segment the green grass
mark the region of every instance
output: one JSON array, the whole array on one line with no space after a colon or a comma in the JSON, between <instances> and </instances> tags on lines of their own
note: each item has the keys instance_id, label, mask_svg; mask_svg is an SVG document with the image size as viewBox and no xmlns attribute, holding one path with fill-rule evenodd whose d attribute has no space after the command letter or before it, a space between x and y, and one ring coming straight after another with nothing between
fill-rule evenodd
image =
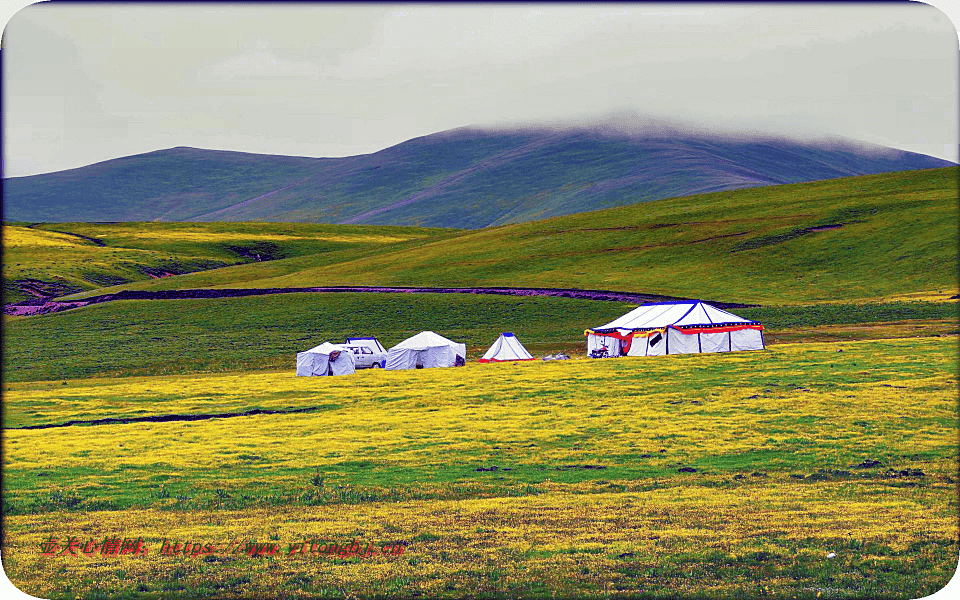
<instances>
[{"instance_id":1,"label":"green grass","mask_svg":"<svg viewBox=\"0 0 960 600\"><path fill-rule=\"evenodd\" d=\"M727 301L783 303L872 298L914 292L957 288L957 169L950 169L871 176L686 197L466 233L455 239L342 264L329 265L263 281L252 285L279 286L306 282L459 285L504 285L614 289ZM775 236L829 224L843 226L772 240ZM743 247L752 240L756 247Z\"/></svg>"},{"instance_id":2,"label":"green grass","mask_svg":"<svg viewBox=\"0 0 960 600\"><path fill-rule=\"evenodd\" d=\"M502 331L513 331L535 356L558 351L584 352L583 330L609 321L631 310L635 304L543 297L518 297L459 294L326 294L300 293L240 298L178 300L118 301L60 313L6 320L3 342L3 376L6 381L42 380L292 368L295 354L327 340L337 342L352 336L376 335L387 348L422 330L432 330L467 345L470 361L480 357ZM737 314L763 322L767 330L835 324L861 324L900 319L957 319L957 303L896 302L861 305L818 305L739 309Z\"/></svg>"},{"instance_id":3,"label":"green grass","mask_svg":"<svg viewBox=\"0 0 960 600\"><path fill-rule=\"evenodd\" d=\"M732 311L743 317L762 322L766 328L774 330L780 329L804 327L808 328L829 325L838 325L861 324L910 320L943 319L952 319L960 324L960 304L953 302L875 302L854 305L849 303L760 307L756 308L740 308Z\"/></svg>"},{"instance_id":4,"label":"green grass","mask_svg":"<svg viewBox=\"0 0 960 600\"><path fill-rule=\"evenodd\" d=\"M13 580L44 597L194 597L225 593L275 597L348 593L361 597L538 597L548 594L603 598L625 595L668 598L817 597L914 597L935 591L951 578L956 564L956 474L955 339L929 339L855 343L795 345L769 352L492 367L397 374L423 383L410 398L398 397L398 381L369 378L358 384L373 390L323 415L222 420L214 429L182 425L77 427L37 432L8 431L3 508L8 539L4 565ZM407 542L404 557L387 562L312 556L299 563L289 556L252 558L222 552L206 557L158 557L161 539L198 543L242 539L288 545L307 540ZM38 541L72 535L98 540L113 534L143 536L151 552L134 562L37 557ZM294 392L285 401L300 402L358 385L343 378L313 382L323 389ZM166 377L145 380L149 386L174 386L188 378ZM852 466L867 459L880 459L881 466L859 469ZM521 394L532 387L561 393ZM695 466L697 473L678 473L680 465ZM919 473L892 477L887 469ZM72 387L110 383L78 381ZM447 412L432 420L434 406ZM474 382L465 393L460 378Z\"/></svg>"},{"instance_id":5,"label":"green grass","mask_svg":"<svg viewBox=\"0 0 960 600\"><path fill-rule=\"evenodd\" d=\"M196 462L165 453L169 429L181 430L182 450L196 453L199 442L219 443L202 422L147 425L149 436L133 425L80 426L21 433L14 444L111 436L130 428L130 457L115 462L98 447L70 446L61 467L38 469L7 465L4 480L5 511L13 513L162 506L175 510L297 504L359 504L421 499L520 496L541 493L547 486L584 484L593 491L639 491L651 486L739 486L763 475L785 481L802 480L806 483L857 481L931 484L932 478L956 458L956 413L948 401L956 385L949 375L955 360L955 341L944 339L846 343L839 354L832 345L800 345L774 351L741 354L575 362L561 366L538 363L521 368L470 365L462 371L415 373L366 373L322 382L324 392L294 387L269 397L235 394L194 410L190 402L208 402L211 391L191 383L159 400L155 389L176 390L176 378L162 377L135 382L141 390L136 399L102 386L111 381L15 386L17 400L4 408L8 427L87 417L84 399L73 394L79 386L97 394L101 417L239 410L252 407L300 407L334 397L342 400L317 412L217 420L215 426L244 431L248 424L260 424L246 437ZM364 442L350 451L337 444L313 444L311 454L293 462L283 458L283 439L252 432L297 428L314 435L334 424L349 438ZM927 478L886 478L885 469L921 468ZM898 407L894 413L869 409L875 402L892 408L900 396L928 404ZM430 418L434 407L471 421L469 432L448 417ZM711 440L713 428L728 432L725 447ZM865 459L880 460L880 466L864 469L853 467ZM57 417L44 410L44 398L55 402ZM427 375L420 392L407 385ZM696 468L696 473L677 473L684 465Z\"/></svg>"},{"instance_id":6,"label":"green grass","mask_svg":"<svg viewBox=\"0 0 960 600\"><path fill-rule=\"evenodd\" d=\"M487 286L551 287L619 290L748 303L781 304L883 299L919 292L946 292L958 289L958 214L957 167L859 177L691 196L455 234L366 254L311 255L121 286L130 289L162 289L208 287L293 287L328 285Z\"/></svg>"},{"instance_id":7,"label":"green grass","mask_svg":"<svg viewBox=\"0 0 960 600\"><path fill-rule=\"evenodd\" d=\"M312 582L307 594L404 595L411 589L447 596L626 595L654 597L919 597L947 581L956 565L956 337L773 346L765 352L489 366L471 363L501 331L512 329L534 354L583 345L582 330L621 315L634 305L552 298L455 295L293 294L230 299L114 302L51 315L3 320L4 427L94 418L312 408L311 412L201 421L6 431L2 510L16 526L7 536L19 548L3 565L56 597L151 597L241 594L274 579L273 596ZM375 248L323 247L318 239L280 244L288 257L124 286L145 288L302 286L331 284L498 285L621 289L766 304L733 312L764 322L768 332L902 321L957 321L957 303L879 300L896 295L956 290L956 168L707 195L475 232L449 232ZM376 583L357 589L353 562L334 565L339 588L318 573L294 580L296 565L265 578L267 560L230 565L184 561L148 567L154 571L85 579L38 560L30 535L65 533L68 522L116 523L145 506L198 527L225 526L251 513L307 512L322 509L297 523L298 535L328 517L333 531L394 522L391 538L415 540L410 561ZM375 334L388 346L427 328L469 345L471 362L463 369L398 373L381 371L321 380L293 377L294 353L327 339ZM104 239L109 249L223 260L256 225L223 223L229 242L196 243L172 234L184 226L212 232L207 224L75 225L76 233ZM512 548L502 543L515 522L499 513L514 500L531 502L519 518L543 523ZM51 279L68 275L54 254L32 257ZM642 505L644 519L625 523L622 513ZM595 511L596 499L613 496L608 512ZM496 561L476 550L485 544L496 544ZM139 239L143 231L167 232L152 241ZM462 553L477 557L445 571ZM491 505L469 508L466 503L487 498ZM886 527L900 522L910 538Z\"/></svg>"},{"instance_id":8,"label":"green grass","mask_svg":"<svg viewBox=\"0 0 960 600\"><path fill-rule=\"evenodd\" d=\"M187 255L208 256L226 260L251 259L254 253L260 253L263 261L324 253L347 249L365 251L372 247L379 249L384 245L397 243L401 241L426 239L445 235L457 231L447 229L389 226L343 226L324 224L248 222L237 223L219 222L193 223L46 223L35 226L37 230L63 231L99 239L109 247L118 247ZM269 235L269 241L260 240Z\"/></svg>"},{"instance_id":9,"label":"green grass","mask_svg":"<svg viewBox=\"0 0 960 600\"><path fill-rule=\"evenodd\" d=\"M400 247L455 234L453 230L406 227L340 226L316 224L242 223L55 223L38 225L30 229L4 224L3 290L5 304L33 297L23 289L29 281L58 295L77 292L98 293L104 288L139 281L149 281L164 273L176 275L237 265L249 265L252 276L263 277L263 265L275 265L277 260L309 257L312 265L347 261L381 252L388 247ZM69 234L60 245L11 244L11 239L42 235L46 232L61 232ZM232 281L242 286L243 276Z\"/></svg>"},{"instance_id":10,"label":"green grass","mask_svg":"<svg viewBox=\"0 0 960 600\"><path fill-rule=\"evenodd\" d=\"M49 379L293 368L296 353L328 340L341 343L346 337L376 335L387 348L420 331L431 330L468 345L470 360L482 355L502 331L514 331L533 352L549 349L565 350L584 343L583 330L590 325L607 322L633 308L630 304L541 297L512 297L452 294L321 294L305 293L226 299L130 301L112 302L73 311L6 321L3 342L3 374L6 381Z\"/></svg>"}]
</instances>

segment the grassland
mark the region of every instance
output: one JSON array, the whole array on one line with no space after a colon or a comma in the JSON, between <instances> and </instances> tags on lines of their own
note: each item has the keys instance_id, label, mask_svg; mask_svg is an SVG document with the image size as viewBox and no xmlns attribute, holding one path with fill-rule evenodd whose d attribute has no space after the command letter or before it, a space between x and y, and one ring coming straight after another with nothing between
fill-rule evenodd
<instances>
[{"instance_id":1,"label":"grassland","mask_svg":"<svg viewBox=\"0 0 960 600\"><path fill-rule=\"evenodd\" d=\"M957 563L956 339L933 338L820 344L786 344L764 352L660 358L489 365L410 372L368 372L344 378L295 378L291 372L211 374L4 384L5 423L58 423L82 415L200 414L247 407L315 409L309 412L195 421L4 431L5 570L22 589L46 597L194 597L198 595L313 597L611 596L696 597L920 597L947 583ZM97 541L109 536L144 538L147 556L40 556L40 543L73 535ZM289 546L305 540L407 542L403 556L345 557L287 555ZM159 556L163 539L228 545L235 538L277 543L282 550L269 558L222 551L204 556Z\"/></svg>"},{"instance_id":2,"label":"grassland","mask_svg":"<svg viewBox=\"0 0 960 600\"><path fill-rule=\"evenodd\" d=\"M534 352L569 350L583 344L583 329L595 321L606 322L632 308L628 304L539 297L516 298L454 294L320 294L306 293L244 298L113 302L74 311L6 321L2 370L6 381L246 370L285 369L293 365L295 354L327 340L342 342L347 336L377 335L387 348L426 328L469 345L471 359L494 342L501 331L515 330Z\"/></svg>"},{"instance_id":3,"label":"grassland","mask_svg":"<svg viewBox=\"0 0 960 600\"><path fill-rule=\"evenodd\" d=\"M403 227L342 227L325 225L260 223L56 223L48 224L3 226L3 279L5 303L20 301L39 295L56 296L84 291L94 292L101 288L241 264L251 265L253 274L262 262L309 255L314 263L345 261L381 251L385 248L450 235L450 230Z\"/></svg>"},{"instance_id":4,"label":"grassland","mask_svg":"<svg viewBox=\"0 0 960 600\"><path fill-rule=\"evenodd\" d=\"M5 573L24 591L47 598L388 597L916 598L936 591L952 577L958 561L957 301L957 168L708 195L474 232L213 224L63 224L25 229L34 246L18 255L49 280L98 261L106 273L126 260L145 266L150 256L246 261L235 249L283 250L272 259L109 288L273 287L345 284L564 287L615 289L762 304L734 312L765 323L766 352L483 365L472 362L503 330L513 330L535 355L562 350L582 354L583 330L626 312L632 305L558 298L425 294L303 294L199 300L121 301L59 313L3 320L3 556ZM374 333L388 346L425 328L468 344L467 367L403 372L368 371L337 378L296 378L293 353L325 340ZM42 542L98 541L114 536L143 539L146 555L41 555ZM372 556L289 555L291 545L331 541L402 545L405 552ZM160 556L162 540L218 544L218 551L190 556ZM254 556L228 549L242 539L279 545L274 555ZM63 426L103 418L155 421Z\"/></svg>"},{"instance_id":5,"label":"grassland","mask_svg":"<svg viewBox=\"0 0 960 600\"><path fill-rule=\"evenodd\" d=\"M486 230L428 244L414 251L400 251L345 263L309 268L248 284L267 287L295 286L304 282L455 285L474 284L613 289L751 303L794 303L876 298L907 292L957 289L957 168L863 177L685 197Z\"/></svg>"},{"instance_id":6,"label":"grassland","mask_svg":"<svg viewBox=\"0 0 960 600\"><path fill-rule=\"evenodd\" d=\"M468 359L478 359L502 331L514 331L530 351L540 355L562 351L574 354L585 354L584 329L606 323L634 308L633 304L544 297L512 297L457 294L333 294L307 293L256 297L190 300L157 300L113 302L61 313L6 320L2 360L4 381L46 380L248 370L290 369L296 353L327 340L338 342L349 336L377 335L387 348L420 331L433 330L468 345ZM842 339L856 339L867 334L869 324L907 321L940 324L928 334L956 333L960 308L956 302L913 302L768 307L737 310L742 316L763 322L773 340L796 329L799 334L787 339L810 338L832 325L850 325L858 328L845 334ZM885 337L903 337L889 332Z\"/></svg>"},{"instance_id":7,"label":"grassland","mask_svg":"<svg viewBox=\"0 0 960 600\"><path fill-rule=\"evenodd\" d=\"M957 231L959 219L957 167L851 178L691 196L519 224L458 233L361 254L349 252L307 255L123 285L115 289L166 289L216 287L301 287L323 285L485 286L554 287L619 290L732 302L782 304L885 300L920 292L956 295L958 266ZM96 237L96 225L84 230Z\"/></svg>"}]
</instances>

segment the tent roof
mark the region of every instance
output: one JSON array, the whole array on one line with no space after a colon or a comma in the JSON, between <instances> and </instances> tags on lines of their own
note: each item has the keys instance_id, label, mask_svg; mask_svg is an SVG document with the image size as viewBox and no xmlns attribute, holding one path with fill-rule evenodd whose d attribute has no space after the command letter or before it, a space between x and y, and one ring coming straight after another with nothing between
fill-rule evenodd
<instances>
[{"instance_id":1,"label":"tent roof","mask_svg":"<svg viewBox=\"0 0 960 600\"><path fill-rule=\"evenodd\" d=\"M689 302L644 304L630 312L602 326L594 328L594 331L606 331L618 329L632 330L657 329L671 325L678 327L704 325L737 324L756 323L697 300Z\"/></svg>"},{"instance_id":2,"label":"tent roof","mask_svg":"<svg viewBox=\"0 0 960 600\"><path fill-rule=\"evenodd\" d=\"M533 359L532 355L526 350L512 332L503 332L480 360L480 362L523 360L529 360Z\"/></svg>"},{"instance_id":3,"label":"tent roof","mask_svg":"<svg viewBox=\"0 0 960 600\"><path fill-rule=\"evenodd\" d=\"M310 353L329 354L335 351L343 351L348 349L344 346L332 344L328 342L325 342L317 346L306 351Z\"/></svg>"},{"instance_id":4,"label":"tent roof","mask_svg":"<svg viewBox=\"0 0 960 600\"><path fill-rule=\"evenodd\" d=\"M390 350L397 349L402 349L423 350L428 348L448 346L459 346L461 345L431 331L423 331L401 342L390 348Z\"/></svg>"}]
</instances>

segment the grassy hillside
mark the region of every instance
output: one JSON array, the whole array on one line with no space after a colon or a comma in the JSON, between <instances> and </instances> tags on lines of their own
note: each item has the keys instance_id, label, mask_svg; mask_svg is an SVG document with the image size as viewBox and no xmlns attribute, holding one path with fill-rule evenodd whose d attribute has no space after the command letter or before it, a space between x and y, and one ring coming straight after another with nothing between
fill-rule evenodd
<instances>
[{"instance_id":1,"label":"grassy hillside","mask_svg":"<svg viewBox=\"0 0 960 600\"><path fill-rule=\"evenodd\" d=\"M308 281L460 285L471 281L494 285L545 286L632 290L667 295L759 303L870 298L917 291L952 290L957 288L958 169L949 169L891 174L691 196L480 231L410 250L302 271L257 283L278 286Z\"/></svg>"},{"instance_id":2,"label":"grassy hillside","mask_svg":"<svg viewBox=\"0 0 960 600\"><path fill-rule=\"evenodd\" d=\"M786 140L747 141L678 133L636 136L579 129L494 131L464 128L414 139L376 153L346 158L322 159L259 155L181 147L118 159L63 172L4 180L4 211L6 218L27 221L284 221L478 228L704 192L833 178L845 176L947 166L948 162L921 155L877 148L867 152L849 145L804 143Z\"/></svg>"},{"instance_id":3,"label":"grassy hillside","mask_svg":"<svg viewBox=\"0 0 960 600\"><path fill-rule=\"evenodd\" d=\"M887 298L922 292L956 293L958 266L958 168L951 168L857 177L667 199L632 206L461 233L369 254L308 255L267 263L235 267L124 286L133 289L167 289L205 287L298 287L318 285L494 286L555 287L620 290L737 302L774 304Z\"/></svg>"},{"instance_id":4,"label":"grassy hillside","mask_svg":"<svg viewBox=\"0 0 960 600\"><path fill-rule=\"evenodd\" d=\"M40 296L54 296L111 286L238 264L247 264L308 255L321 264L324 260L341 261L378 252L390 246L450 235L453 231L437 229L362 226L344 227L314 224L232 223L56 223L29 227L4 224L3 229L3 287L5 304Z\"/></svg>"}]
</instances>

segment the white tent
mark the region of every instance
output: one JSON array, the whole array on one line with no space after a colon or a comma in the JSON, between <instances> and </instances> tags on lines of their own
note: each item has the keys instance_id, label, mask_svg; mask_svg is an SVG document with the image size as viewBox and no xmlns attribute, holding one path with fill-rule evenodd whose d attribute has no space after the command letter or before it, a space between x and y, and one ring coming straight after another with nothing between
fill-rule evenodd
<instances>
[{"instance_id":1,"label":"white tent","mask_svg":"<svg viewBox=\"0 0 960 600\"><path fill-rule=\"evenodd\" d=\"M751 321L699 301L645 304L609 323L586 331L588 342L588 353L606 346L610 356L648 356L669 354L704 353L751 350L759 350L765 347L762 333L763 327L759 322Z\"/></svg>"},{"instance_id":2,"label":"white tent","mask_svg":"<svg viewBox=\"0 0 960 600\"><path fill-rule=\"evenodd\" d=\"M481 363L510 361L534 360L534 358L511 332L503 332L479 361Z\"/></svg>"},{"instance_id":3,"label":"white tent","mask_svg":"<svg viewBox=\"0 0 960 600\"><path fill-rule=\"evenodd\" d=\"M454 342L431 331L424 331L395 345L388 350L385 368L389 370L441 367L450 367L464 364L466 353L465 344Z\"/></svg>"},{"instance_id":4,"label":"white tent","mask_svg":"<svg viewBox=\"0 0 960 600\"><path fill-rule=\"evenodd\" d=\"M355 373L355 359L353 353L346 347L325 342L324 343L304 352L297 353L297 359L296 376L304 376L346 375Z\"/></svg>"}]
</instances>

